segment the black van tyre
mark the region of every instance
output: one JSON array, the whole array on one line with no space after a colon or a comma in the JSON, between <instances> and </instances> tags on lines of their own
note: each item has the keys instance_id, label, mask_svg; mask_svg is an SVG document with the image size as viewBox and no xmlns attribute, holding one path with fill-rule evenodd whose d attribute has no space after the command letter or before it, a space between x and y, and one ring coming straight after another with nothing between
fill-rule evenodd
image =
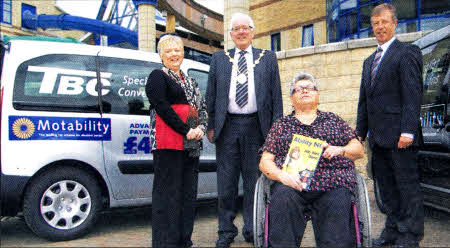
<instances>
[{"instance_id":1,"label":"black van tyre","mask_svg":"<svg viewBox=\"0 0 450 248\"><path fill-rule=\"evenodd\" d=\"M88 233L98 218L99 213L102 207L102 198L100 188L95 177L79 168L69 167L65 166L49 170L43 174L33 179L26 192L24 197L23 212L25 220L30 229L38 236L49 240L56 241L70 240L78 238Z\"/></svg>"},{"instance_id":2,"label":"black van tyre","mask_svg":"<svg viewBox=\"0 0 450 248\"><path fill-rule=\"evenodd\" d=\"M371 247L372 243L372 231L370 205L368 193L366 184L363 176L359 173L356 174L357 184L357 203L358 215L360 226L360 232L362 235L362 243L363 247Z\"/></svg>"}]
</instances>

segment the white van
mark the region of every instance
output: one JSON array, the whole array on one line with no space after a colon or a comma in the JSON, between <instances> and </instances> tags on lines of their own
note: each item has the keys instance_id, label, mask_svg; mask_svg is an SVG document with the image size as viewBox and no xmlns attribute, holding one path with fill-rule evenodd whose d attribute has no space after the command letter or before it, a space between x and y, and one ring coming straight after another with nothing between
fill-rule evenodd
<instances>
[{"instance_id":1,"label":"white van","mask_svg":"<svg viewBox=\"0 0 450 248\"><path fill-rule=\"evenodd\" d=\"M144 91L148 75L153 70L162 66L158 54L125 49L60 42L12 39L3 42L1 49L1 146L0 155L1 177L1 216L13 216L22 211L27 224L37 235L52 240L65 240L77 238L88 232L103 208L151 205L153 171L149 135L149 104ZM205 141L201 157L198 195L200 199L217 197L216 178L215 147ZM196 80L205 94L209 65L185 59L181 69Z\"/></svg>"}]
</instances>

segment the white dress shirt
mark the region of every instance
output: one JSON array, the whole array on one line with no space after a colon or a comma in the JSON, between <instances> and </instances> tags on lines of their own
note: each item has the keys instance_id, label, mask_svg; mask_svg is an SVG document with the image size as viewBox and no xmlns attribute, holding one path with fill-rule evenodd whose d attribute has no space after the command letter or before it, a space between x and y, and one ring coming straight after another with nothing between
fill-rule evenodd
<instances>
[{"instance_id":1,"label":"white dress shirt","mask_svg":"<svg viewBox=\"0 0 450 248\"><path fill-rule=\"evenodd\" d=\"M228 112L234 114L251 114L257 112L257 106L255 90L254 73L253 67L249 66L254 64L254 60L253 62L252 44L244 50L248 52L244 55L247 63L248 73L248 102L245 106L241 108L236 104L235 99L236 95L237 75L238 72L235 66L233 66L231 79L230 86L229 97ZM241 55L239 53L241 50L237 48L235 50L234 59L236 66L238 62Z\"/></svg>"}]
</instances>

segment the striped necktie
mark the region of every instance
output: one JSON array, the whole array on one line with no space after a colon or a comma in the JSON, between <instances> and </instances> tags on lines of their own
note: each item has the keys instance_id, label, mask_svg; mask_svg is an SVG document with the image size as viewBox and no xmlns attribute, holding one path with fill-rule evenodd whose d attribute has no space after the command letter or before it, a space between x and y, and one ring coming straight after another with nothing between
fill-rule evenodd
<instances>
[{"instance_id":1,"label":"striped necktie","mask_svg":"<svg viewBox=\"0 0 450 248\"><path fill-rule=\"evenodd\" d=\"M245 57L246 51L241 51L239 52L240 56L238 62L238 69L237 76L238 76L236 84L236 94L235 101L237 105L241 108L243 108L248 102L248 76L247 65ZM241 80L238 80L243 77L245 81ZM241 73L242 74L244 75L240 77Z\"/></svg>"},{"instance_id":2,"label":"striped necktie","mask_svg":"<svg viewBox=\"0 0 450 248\"><path fill-rule=\"evenodd\" d=\"M374 80L375 76L377 72L378 67L381 59L381 55L383 51L381 47L378 47L377 52L375 56L374 60L372 64L371 71L371 81Z\"/></svg>"}]
</instances>

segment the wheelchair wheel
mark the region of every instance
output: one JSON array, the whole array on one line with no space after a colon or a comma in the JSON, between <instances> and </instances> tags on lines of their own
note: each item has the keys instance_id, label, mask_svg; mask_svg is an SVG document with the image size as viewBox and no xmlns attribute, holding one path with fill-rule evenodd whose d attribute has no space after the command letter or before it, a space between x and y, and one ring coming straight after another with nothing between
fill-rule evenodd
<instances>
[{"instance_id":1,"label":"wheelchair wheel","mask_svg":"<svg viewBox=\"0 0 450 248\"><path fill-rule=\"evenodd\" d=\"M268 201L268 196L270 196L270 192L268 192L269 182L267 178L263 175L261 175L256 184L255 189L254 197L253 220L254 244L255 247L265 247L265 230L266 212L266 208Z\"/></svg>"},{"instance_id":2,"label":"wheelchair wheel","mask_svg":"<svg viewBox=\"0 0 450 248\"><path fill-rule=\"evenodd\" d=\"M362 175L356 172L357 186L356 203L358 211L359 224L360 232L362 240L362 247L371 247L371 223L370 206L367 188L365 181Z\"/></svg>"},{"instance_id":3,"label":"wheelchair wheel","mask_svg":"<svg viewBox=\"0 0 450 248\"><path fill-rule=\"evenodd\" d=\"M379 183L375 176L374 176L373 180L374 186L374 190L375 200L378 207L381 213L386 214L387 212L386 205L383 203L385 202L382 197L381 195Z\"/></svg>"}]
</instances>

